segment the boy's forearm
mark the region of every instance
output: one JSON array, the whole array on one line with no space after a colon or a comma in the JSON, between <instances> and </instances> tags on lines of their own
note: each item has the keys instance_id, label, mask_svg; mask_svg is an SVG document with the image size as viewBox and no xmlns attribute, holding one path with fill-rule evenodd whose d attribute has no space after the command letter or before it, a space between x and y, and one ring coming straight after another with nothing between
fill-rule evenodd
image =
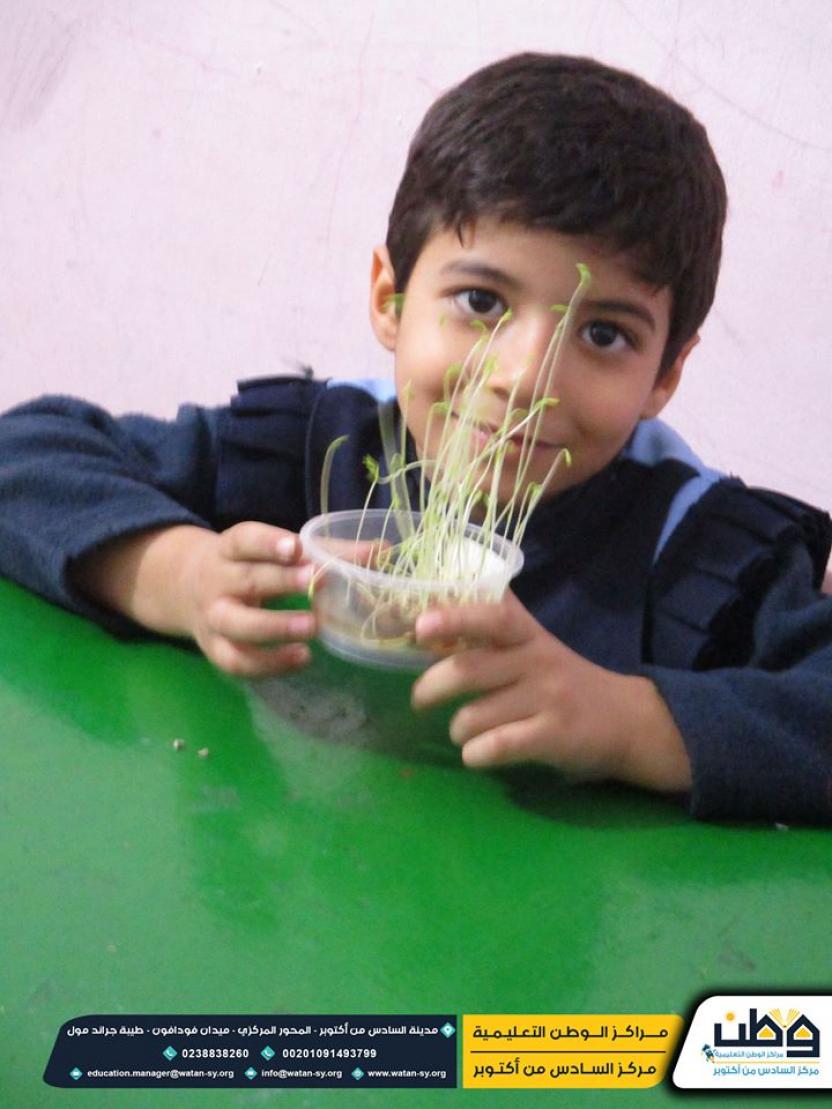
<instances>
[{"instance_id":1,"label":"boy's forearm","mask_svg":"<svg viewBox=\"0 0 832 1109\"><path fill-rule=\"evenodd\" d=\"M687 791L691 786L691 766L684 742L671 714L653 682L644 677L615 675L619 687L616 693L616 711L617 725L620 729L617 746L621 749L621 758L616 767L616 776L619 780L643 787L666 792Z\"/></svg>"},{"instance_id":2,"label":"boy's forearm","mask_svg":"<svg viewBox=\"0 0 832 1109\"><path fill-rule=\"evenodd\" d=\"M206 529L188 525L176 525L113 540L78 560L72 567L71 574L74 584L97 603L127 616L148 629L167 635L190 637L193 633L193 606L188 581L192 580L189 569L200 550L208 544L217 543L218 535Z\"/></svg>"}]
</instances>

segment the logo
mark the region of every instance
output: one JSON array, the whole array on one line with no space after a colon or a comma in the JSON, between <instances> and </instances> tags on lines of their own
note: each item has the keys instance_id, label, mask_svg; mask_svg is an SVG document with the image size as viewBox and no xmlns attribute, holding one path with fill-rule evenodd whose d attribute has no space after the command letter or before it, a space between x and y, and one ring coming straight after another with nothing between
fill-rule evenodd
<instances>
[{"instance_id":1,"label":"logo","mask_svg":"<svg viewBox=\"0 0 832 1109\"><path fill-rule=\"evenodd\" d=\"M832 1032L832 996L764 997L715 996L702 1002L694 1015L673 1074L674 1084L682 1088L762 1089L769 1088L814 1089L832 1087L832 1058L824 1058L823 1048Z\"/></svg>"},{"instance_id":2,"label":"logo","mask_svg":"<svg viewBox=\"0 0 832 1109\"><path fill-rule=\"evenodd\" d=\"M726 1032L722 1022L715 1022L713 1036L716 1053L706 1045L703 1049L710 1062L716 1062L723 1057L720 1049L737 1048L762 1049L775 1058L786 1060L796 1058L819 1058L820 1046L820 1030L806 1015L794 1008L789 1009L785 1019L780 1008L775 1008L759 1017L757 1008L750 1008L745 1022L738 1022L733 1012L726 1013L725 1021L728 1028Z\"/></svg>"}]
</instances>

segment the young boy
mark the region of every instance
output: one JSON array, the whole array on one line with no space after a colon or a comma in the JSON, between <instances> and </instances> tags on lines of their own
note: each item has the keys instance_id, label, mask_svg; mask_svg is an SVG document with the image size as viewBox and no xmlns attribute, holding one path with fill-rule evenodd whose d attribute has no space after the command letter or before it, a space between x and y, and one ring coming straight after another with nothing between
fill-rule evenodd
<instances>
[{"instance_id":1,"label":"young boy","mask_svg":"<svg viewBox=\"0 0 832 1109\"><path fill-rule=\"evenodd\" d=\"M702 127L682 108L636 77L586 59L526 54L484 68L435 103L414 139L391 214L386 245L373 253L370 318L377 338L394 354L397 392L408 389L407 422L415 451L428 457L427 413L442 393L444 373L472 346L472 320L491 326L511 308L494 341L497 361L482 422L499 426L512 384L521 381L515 405L527 403L556 319L550 308L569 299L582 261L593 275L558 370L558 406L548 409L527 479L539 481L559 449L568 448L574 464L559 469L525 535L525 568L504 602L429 611L416 629L426 645L459 638L470 645L430 667L412 687L416 709L471 695L453 719L450 736L471 768L538 760L576 776L607 777L685 795L698 817L827 822L832 818L832 602L817 592L831 544L828 516L789 498L751 489L706 469L668 429L653 421L673 394L714 296L726 203L723 179ZM144 629L193 639L217 666L243 676L275 673L306 664L316 623L312 614L266 610L263 601L305 589L310 575L295 532L318 510L321 464L328 444L346 432L330 493L330 508L356 507L366 496L363 456L381 457L377 402L366 390L302 377L245 382L227 409L182 408L173 423L133 415L116 419L81 401L50 397L16 409L0 420L0 571L119 633Z\"/></svg>"}]
</instances>

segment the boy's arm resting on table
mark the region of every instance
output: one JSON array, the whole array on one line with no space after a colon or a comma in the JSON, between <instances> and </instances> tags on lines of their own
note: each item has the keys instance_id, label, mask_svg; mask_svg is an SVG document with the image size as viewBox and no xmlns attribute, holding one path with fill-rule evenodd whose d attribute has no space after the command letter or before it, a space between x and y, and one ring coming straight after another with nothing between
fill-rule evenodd
<instances>
[{"instance_id":1,"label":"boy's arm resting on table","mask_svg":"<svg viewBox=\"0 0 832 1109\"><path fill-rule=\"evenodd\" d=\"M769 592L756 616L753 653L745 666L693 672L654 666L644 667L644 674L654 682L684 738L694 770L690 806L693 815L706 819L832 823L832 599L809 588L813 570L804 548L793 549L788 566Z\"/></svg>"},{"instance_id":2,"label":"boy's arm resting on table","mask_svg":"<svg viewBox=\"0 0 832 1109\"><path fill-rule=\"evenodd\" d=\"M192 637L215 665L248 677L301 665L309 658L303 641L315 631L309 614L262 610L263 599L306 589L310 568L301 565L302 553L297 536L280 528L254 521L240 522L219 533L214 531L218 456L218 411L185 406L172 422L137 415L115 418L94 405L64 397L48 397L13 410L0 419L0 573L119 634L135 635L140 627L164 634Z\"/></svg>"},{"instance_id":3,"label":"boy's arm resting on table","mask_svg":"<svg viewBox=\"0 0 832 1109\"><path fill-rule=\"evenodd\" d=\"M310 653L303 642L317 631L312 613L262 609L265 599L303 591L308 587L312 568L304 563L298 536L270 525L252 521L239 523L220 534L187 525L166 528L108 543L76 563L71 574L82 589L101 603L162 634L193 638L206 656L220 668L237 675L251 677L277 673L307 664Z\"/></svg>"},{"instance_id":4,"label":"boy's arm resting on table","mask_svg":"<svg viewBox=\"0 0 832 1109\"><path fill-rule=\"evenodd\" d=\"M183 524L131 534L107 542L73 561L68 568L68 580L87 597L106 609L126 616L140 626L164 635L190 637L194 634L195 618L192 585L200 551L216 543L218 535L204 528Z\"/></svg>"},{"instance_id":5,"label":"boy's arm resting on table","mask_svg":"<svg viewBox=\"0 0 832 1109\"><path fill-rule=\"evenodd\" d=\"M46 397L10 411L0 419L0 573L119 634L134 635L141 629L193 638L209 659L224 670L248 676L291 669L308 661L307 639L315 632L314 621L309 613L268 611L260 607L264 599L306 589L308 577L299 540L291 532L255 521L243 521L219 533L214 531L219 425L217 410L184 406L174 421L135 415L115 418L96 406L67 397Z\"/></svg>"},{"instance_id":6,"label":"boy's arm resting on table","mask_svg":"<svg viewBox=\"0 0 832 1109\"><path fill-rule=\"evenodd\" d=\"M75 585L71 572L73 563L114 540L165 527L209 528L214 485L216 432L211 411L184 407L173 422L141 416L113 417L94 405L67 397L48 397L14 408L0 419L0 572L28 588L119 633L136 634L137 626L110 609L99 606Z\"/></svg>"}]
</instances>

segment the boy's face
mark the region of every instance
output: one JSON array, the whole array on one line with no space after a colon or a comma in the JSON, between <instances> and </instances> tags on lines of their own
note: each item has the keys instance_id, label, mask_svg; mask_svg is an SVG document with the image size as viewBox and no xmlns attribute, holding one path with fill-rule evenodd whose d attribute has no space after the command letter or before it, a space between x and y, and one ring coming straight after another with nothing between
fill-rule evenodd
<instances>
[{"instance_id":1,"label":"boy's face","mask_svg":"<svg viewBox=\"0 0 832 1109\"><path fill-rule=\"evenodd\" d=\"M656 379L668 332L671 300L667 289L656 292L635 277L622 260L604 253L585 239L491 220L479 220L460 240L454 230L437 231L427 242L414 267L399 315L389 300L394 291L394 275L384 246L375 251L371 295L371 318L377 337L394 354L397 393L420 456L430 458L436 449L437 419L433 420L432 443L425 443L429 409L443 397L444 377L450 364L462 362L479 336L471 321L481 320L491 329L509 307L512 317L500 326L492 347L497 360L478 419L496 429L502 421L514 382L521 382L512 407L527 408L533 396L535 380L559 317L551 306L568 303L578 283L577 262L588 265L592 278L561 354L550 394L559 398L559 405L546 409L526 480L542 481L561 447L569 448L573 465L560 465L546 491L549 497L598 473L619 453L639 420L657 415L674 393L685 358L697 339L692 339L660 382ZM510 495L516 473L517 453L508 453L499 490L501 502Z\"/></svg>"}]
</instances>

